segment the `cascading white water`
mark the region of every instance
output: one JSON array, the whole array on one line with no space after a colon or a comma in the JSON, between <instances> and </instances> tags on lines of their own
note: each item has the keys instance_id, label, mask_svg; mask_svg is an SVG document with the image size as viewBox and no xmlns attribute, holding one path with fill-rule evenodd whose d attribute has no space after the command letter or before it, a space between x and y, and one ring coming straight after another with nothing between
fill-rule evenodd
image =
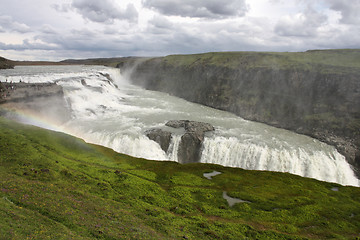
<instances>
[{"instance_id":1,"label":"cascading white water","mask_svg":"<svg viewBox=\"0 0 360 240\"><path fill-rule=\"evenodd\" d=\"M335 150L326 151L316 150L312 151L299 147L294 147L289 149L283 148L273 148L252 143L244 143L233 137L228 138L220 137L213 137L211 138L206 138L203 144L201 162L206 163L213 163L227 166L236 167L253 170L262 170L286 172L330 182L339 182L351 185L353 180L353 173L344 157Z\"/></svg>"},{"instance_id":2,"label":"cascading white water","mask_svg":"<svg viewBox=\"0 0 360 240\"><path fill-rule=\"evenodd\" d=\"M167 153L163 151L157 143L147 138L143 132L150 129L163 126L169 120L178 120L185 119L210 123L215 127L216 131L206 134L202 149L201 162L250 169L288 172L311 178L348 185L359 186L359 181L342 155L338 153L334 147L327 145L309 137L297 134L284 130L245 120L232 114L192 103L163 93L146 90L130 84L120 73L118 69L96 66L39 66L35 67L17 67L13 70L0 70L0 81L27 82L55 82L63 87L65 97L71 108L72 119L63 126L64 132L80 137L89 142L109 147L119 152L149 159L177 161L177 151L181 137L181 133L174 135Z\"/></svg>"},{"instance_id":3,"label":"cascading white water","mask_svg":"<svg viewBox=\"0 0 360 240\"><path fill-rule=\"evenodd\" d=\"M178 162L178 154L177 156L179 146L181 139L181 135L173 135L171 141L169 148L167 152L169 159L170 160Z\"/></svg>"}]
</instances>

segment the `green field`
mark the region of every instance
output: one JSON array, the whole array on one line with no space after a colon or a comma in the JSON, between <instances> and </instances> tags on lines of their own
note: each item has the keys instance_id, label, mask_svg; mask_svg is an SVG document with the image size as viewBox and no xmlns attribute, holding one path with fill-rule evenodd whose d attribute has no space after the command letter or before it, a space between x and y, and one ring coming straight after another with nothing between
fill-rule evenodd
<instances>
[{"instance_id":1,"label":"green field","mask_svg":"<svg viewBox=\"0 0 360 240\"><path fill-rule=\"evenodd\" d=\"M284 173L250 171L207 164L192 164L182 165L172 162L149 161L119 154L105 147L87 144L81 140L67 135L16 123L0 117L0 239L205 239L360 239L360 188L343 186L332 183L328 183ZM231 207L222 196L225 190L229 196L239 198L248 202L238 203ZM203 174L215 170L223 173L210 180L206 179Z\"/></svg>"}]
</instances>

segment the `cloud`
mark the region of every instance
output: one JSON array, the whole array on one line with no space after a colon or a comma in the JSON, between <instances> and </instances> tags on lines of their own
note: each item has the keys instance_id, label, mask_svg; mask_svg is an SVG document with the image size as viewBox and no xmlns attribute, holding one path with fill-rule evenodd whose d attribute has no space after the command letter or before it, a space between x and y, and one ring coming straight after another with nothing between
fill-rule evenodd
<instances>
[{"instance_id":1,"label":"cloud","mask_svg":"<svg viewBox=\"0 0 360 240\"><path fill-rule=\"evenodd\" d=\"M30 50L55 50L60 48L57 46L41 42L42 41L37 42L31 41L28 39L24 39L22 43L23 44L7 44L0 42L0 49L5 50L15 50L19 51Z\"/></svg>"},{"instance_id":2,"label":"cloud","mask_svg":"<svg viewBox=\"0 0 360 240\"><path fill-rule=\"evenodd\" d=\"M44 24L41 28L41 29L40 31L45 34L56 34L56 30L50 25L48 24Z\"/></svg>"},{"instance_id":3,"label":"cloud","mask_svg":"<svg viewBox=\"0 0 360 240\"><path fill-rule=\"evenodd\" d=\"M340 12L342 17L340 20L341 23L346 24L360 24L360 0L353 0L349 1L339 0L328 0L327 3L330 4L330 7L332 10Z\"/></svg>"},{"instance_id":4,"label":"cloud","mask_svg":"<svg viewBox=\"0 0 360 240\"><path fill-rule=\"evenodd\" d=\"M122 9L117 5L115 1L111 0L73 0L72 4L71 6L76 9L77 12L81 14L84 18L94 22L103 23L112 23L116 20L127 20L131 22L136 22L138 18L138 13L136 9L133 4L128 4L126 8Z\"/></svg>"},{"instance_id":5,"label":"cloud","mask_svg":"<svg viewBox=\"0 0 360 240\"><path fill-rule=\"evenodd\" d=\"M149 33L156 34L171 34L174 32L174 28L176 28L178 32L179 30L178 26L174 26L178 24L176 24L172 22L165 17L161 15L157 15L148 21L148 28L145 30L149 32Z\"/></svg>"},{"instance_id":6,"label":"cloud","mask_svg":"<svg viewBox=\"0 0 360 240\"><path fill-rule=\"evenodd\" d=\"M315 11L312 7L308 6L304 12L292 15L283 16L277 23L274 29L275 33L281 36L305 37L312 37L317 35L319 27L326 23L328 17L322 13Z\"/></svg>"},{"instance_id":7,"label":"cloud","mask_svg":"<svg viewBox=\"0 0 360 240\"><path fill-rule=\"evenodd\" d=\"M154 27L164 29L171 29L173 27L173 23L166 18L162 16L155 16L154 18L149 21L149 23L153 25Z\"/></svg>"},{"instance_id":8,"label":"cloud","mask_svg":"<svg viewBox=\"0 0 360 240\"><path fill-rule=\"evenodd\" d=\"M31 59L54 59L123 56L135 55L148 56L194 53L213 51L302 51L309 49L338 48L360 48L360 20L358 16L360 0L347 1L343 0L229 0L225 1L211 0L92 0L36 0L36 5L30 1L16 0L6 0L7 4L0 8L0 43L0 52L9 58L21 59L22 54L34 54Z\"/></svg>"},{"instance_id":9,"label":"cloud","mask_svg":"<svg viewBox=\"0 0 360 240\"><path fill-rule=\"evenodd\" d=\"M143 6L157 11L165 15L172 16L193 17L215 19L232 17L237 16L244 16L248 10L245 0L230 0L226 1L210 0L143 0Z\"/></svg>"},{"instance_id":10,"label":"cloud","mask_svg":"<svg viewBox=\"0 0 360 240\"><path fill-rule=\"evenodd\" d=\"M71 9L71 5L69 4L51 4L50 6L54 9L59 12L65 12L65 13L69 11Z\"/></svg>"},{"instance_id":11,"label":"cloud","mask_svg":"<svg viewBox=\"0 0 360 240\"><path fill-rule=\"evenodd\" d=\"M0 16L0 29L3 29L3 31L7 30L22 33L26 33L31 32L31 31L30 27L25 24L14 21L11 16Z\"/></svg>"}]
</instances>

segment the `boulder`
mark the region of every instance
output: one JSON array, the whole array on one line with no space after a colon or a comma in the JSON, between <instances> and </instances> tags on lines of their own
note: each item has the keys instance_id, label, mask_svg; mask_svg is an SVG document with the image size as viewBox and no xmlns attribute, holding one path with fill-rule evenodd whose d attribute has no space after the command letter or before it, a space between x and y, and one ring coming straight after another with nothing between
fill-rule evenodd
<instances>
[{"instance_id":1,"label":"boulder","mask_svg":"<svg viewBox=\"0 0 360 240\"><path fill-rule=\"evenodd\" d=\"M171 132L165 131L161 129L151 129L145 132L145 133L148 138L158 143L161 147L163 151L167 152L167 151L169 147L172 136L171 137L172 133Z\"/></svg>"},{"instance_id":2,"label":"boulder","mask_svg":"<svg viewBox=\"0 0 360 240\"><path fill-rule=\"evenodd\" d=\"M193 121L185 120L172 120L168 122L167 121L166 126L177 128L184 128L186 132L181 138L177 155L178 155L178 160L180 163L184 163L199 162L201 154L200 152L203 140L204 140L205 132L212 131L215 129L211 124L207 123Z\"/></svg>"},{"instance_id":3,"label":"boulder","mask_svg":"<svg viewBox=\"0 0 360 240\"><path fill-rule=\"evenodd\" d=\"M203 131L201 132L213 131L214 129L214 128L211 124L207 123L199 122L195 121L183 120L169 120L165 125L170 127L177 128L185 128L186 131Z\"/></svg>"},{"instance_id":4,"label":"boulder","mask_svg":"<svg viewBox=\"0 0 360 240\"><path fill-rule=\"evenodd\" d=\"M187 121L186 123L185 121L185 128L186 132L196 133L195 134L195 135L201 142L203 141L205 132L212 131L214 130L214 128L211 124L207 123L191 121Z\"/></svg>"},{"instance_id":5,"label":"boulder","mask_svg":"<svg viewBox=\"0 0 360 240\"><path fill-rule=\"evenodd\" d=\"M177 156L178 154L178 161L181 163L186 163L199 162L200 158L200 151L203 140L203 136L198 136L200 135L194 132L186 132L181 138L181 142L180 140Z\"/></svg>"},{"instance_id":6,"label":"boulder","mask_svg":"<svg viewBox=\"0 0 360 240\"><path fill-rule=\"evenodd\" d=\"M199 162L201 154L200 153L203 140L204 140L205 132L212 131L215 129L211 124L207 123L185 120L170 120L165 125L169 127L176 128L184 128L185 132L181 138L177 154L179 163L184 163ZM159 129L152 129L145 132L148 138L158 143L165 152L168 150L172 136L172 132Z\"/></svg>"},{"instance_id":7,"label":"boulder","mask_svg":"<svg viewBox=\"0 0 360 240\"><path fill-rule=\"evenodd\" d=\"M183 128L185 127L185 123L189 121L187 120L172 120L168 121L165 125L169 127L176 128Z\"/></svg>"}]
</instances>

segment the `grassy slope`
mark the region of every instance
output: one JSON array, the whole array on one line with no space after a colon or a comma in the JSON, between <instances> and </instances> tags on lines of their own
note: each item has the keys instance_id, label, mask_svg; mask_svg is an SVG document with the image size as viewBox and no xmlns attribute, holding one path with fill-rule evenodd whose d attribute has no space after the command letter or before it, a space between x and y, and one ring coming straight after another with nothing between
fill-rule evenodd
<instances>
[{"instance_id":1,"label":"grassy slope","mask_svg":"<svg viewBox=\"0 0 360 240\"><path fill-rule=\"evenodd\" d=\"M0 239L182 239L299 239L304 238L325 239L329 238L354 239L360 236L360 188L346 187L296 176L291 174L243 170L207 164L195 164L181 165L176 163L143 160L116 153L110 149L85 143L81 140L66 135L16 123L0 118ZM249 201L252 203L240 203L230 208L222 197L223 191L227 191L228 195ZM210 180L205 179L201 174L215 170L223 173ZM339 191L331 191L332 187L338 187Z\"/></svg>"},{"instance_id":2,"label":"grassy slope","mask_svg":"<svg viewBox=\"0 0 360 240\"><path fill-rule=\"evenodd\" d=\"M360 50L356 49L342 50L316 50L304 52L220 52L199 54L187 55L172 55L164 57L164 60L169 64L178 66L204 64L226 67L235 69L238 68L264 68L281 69L294 68L306 70L311 70L319 72L334 73L358 72L360 68Z\"/></svg>"}]
</instances>

